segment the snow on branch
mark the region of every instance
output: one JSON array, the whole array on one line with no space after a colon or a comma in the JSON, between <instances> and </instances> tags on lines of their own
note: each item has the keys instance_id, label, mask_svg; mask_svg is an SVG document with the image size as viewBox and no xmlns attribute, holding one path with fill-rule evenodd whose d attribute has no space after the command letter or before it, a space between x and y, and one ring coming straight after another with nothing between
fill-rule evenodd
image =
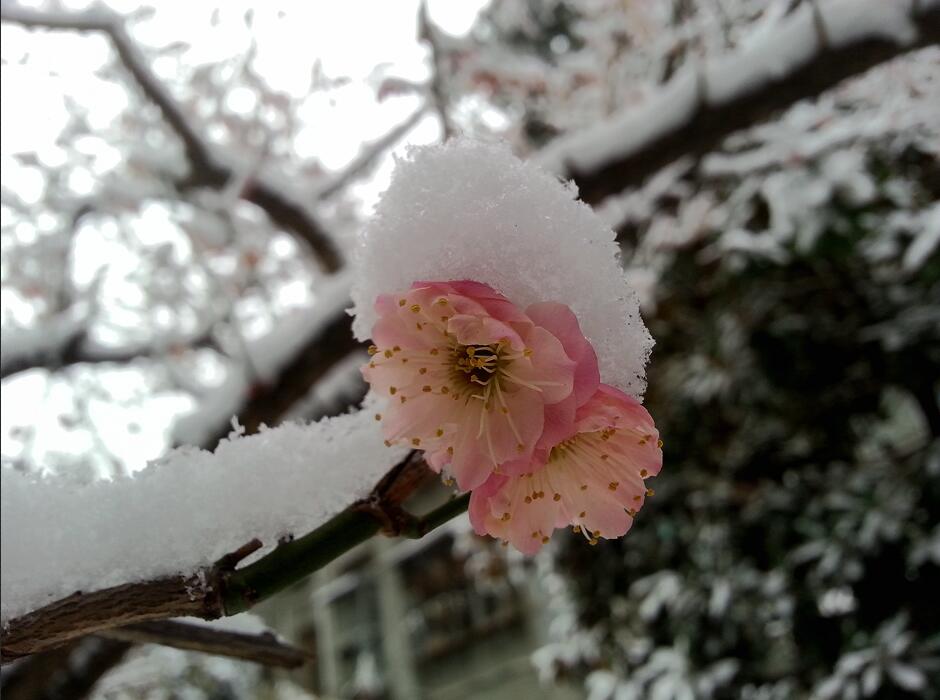
<instances>
[{"instance_id":1,"label":"snow on branch","mask_svg":"<svg viewBox=\"0 0 940 700\"><path fill-rule=\"evenodd\" d=\"M193 126L190 119L150 68L146 59L136 46L124 27L121 17L109 11L97 9L76 13L59 13L39 11L4 4L0 12L0 19L27 27L104 33L109 37L119 58L147 98L157 106L164 118L183 143L190 167L190 173L179 185L184 187L203 186L222 188L238 175L235 168L225 163ZM254 172L251 178L241 189L240 195L266 211L271 220L307 243L326 272L335 272L343 266L342 256L334 241L300 197L290 194L282 183L269 182Z\"/></svg>"},{"instance_id":2,"label":"snow on branch","mask_svg":"<svg viewBox=\"0 0 940 700\"><path fill-rule=\"evenodd\" d=\"M940 2L933 0L886 1L882 0L821 0L802 4L773 30L735 52L680 72L657 93L637 108L626 110L606 122L557 139L537 157L541 165L575 180L583 200L593 203L641 183L658 170L686 155L701 156L717 148L725 137L803 99L814 97L844 80L909 51L940 43Z\"/></svg>"},{"instance_id":3,"label":"snow on branch","mask_svg":"<svg viewBox=\"0 0 940 700\"><path fill-rule=\"evenodd\" d=\"M231 436L212 453L192 448L180 448L132 477L75 486L62 481L36 478L9 468L2 469L2 573L0 584L4 655L37 651L16 646L44 638L64 641L76 635L72 625L79 619L84 633L131 622L185 615L211 618L230 611L223 607L219 587L210 577L235 566L225 555L258 538L270 554L282 557L275 543L324 525L354 499L367 497L373 485L408 453L404 450L386 448L370 411L366 410L305 426L289 424L246 437ZM38 620L26 614L44 606L52 608ZM342 531L333 533L334 549L343 540ZM49 632L49 618L57 621Z\"/></svg>"}]
</instances>

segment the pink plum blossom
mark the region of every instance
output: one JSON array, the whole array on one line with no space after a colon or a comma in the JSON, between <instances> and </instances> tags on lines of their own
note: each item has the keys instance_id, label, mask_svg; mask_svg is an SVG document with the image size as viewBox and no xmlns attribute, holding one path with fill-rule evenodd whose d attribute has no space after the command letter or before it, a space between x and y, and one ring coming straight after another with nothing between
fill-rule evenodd
<instances>
[{"instance_id":1,"label":"pink plum blossom","mask_svg":"<svg viewBox=\"0 0 940 700\"><path fill-rule=\"evenodd\" d=\"M540 465L532 458L571 433L578 408L596 392L599 382L596 354L582 333L575 315L564 304L549 302L533 304L523 311L486 284L471 281L417 282L407 291L379 296L375 306L379 316L373 328L370 360L362 372L375 391L389 399L386 409L378 415L388 445L402 443L424 450L427 461L434 469L452 474L461 490L473 489L486 481L491 474L520 475Z\"/></svg>"},{"instance_id":2,"label":"pink plum blossom","mask_svg":"<svg viewBox=\"0 0 940 700\"><path fill-rule=\"evenodd\" d=\"M650 414L633 398L610 386L600 385L593 397L579 408L571 432L551 447L547 455L537 450L533 457L537 464L543 459L545 465L520 475L493 474L471 494L470 517L477 534L489 534L508 542L524 553L535 553L547 542L554 529L571 525L595 544L599 538L618 538L626 533L651 490L644 480L659 473L662 465L662 445Z\"/></svg>"}]
</instances>

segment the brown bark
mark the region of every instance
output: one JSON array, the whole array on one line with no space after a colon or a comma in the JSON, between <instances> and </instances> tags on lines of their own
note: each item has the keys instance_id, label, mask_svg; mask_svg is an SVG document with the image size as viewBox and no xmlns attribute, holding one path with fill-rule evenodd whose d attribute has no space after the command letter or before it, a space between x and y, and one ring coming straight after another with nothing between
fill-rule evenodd
<instances>
[{"instance_id":1,"label":"brown bark","mask_svg":"<svg viewBox=\"0 0 940 700\"><path fill-rule=\"evenodd\" d=\"M205 583L216 574L204 571L189 577L174 576L140 583L125 584L87 593L78 592L11 621L3 631L2 662L6 663L20 657L60 646L76 638L114 627L151 620L185 616L215 619L223 614L218 587Z\"/></svg>"},{"instance_id":2,"label":"brown bark","mask_svg":"<svg viewBox=\"0 0 940 700\"><path fill-rule=\"evenodd\" d=\"M172 620L139 623L104 631L99 635L110 639L133 643L154 643L183 650L201 652L249 661L273 667L296 668L313 659L312 654L278 641L274 635L269 633L251 634L207 627L203 625L188 623Z\"/></svg>"}]
</instances>

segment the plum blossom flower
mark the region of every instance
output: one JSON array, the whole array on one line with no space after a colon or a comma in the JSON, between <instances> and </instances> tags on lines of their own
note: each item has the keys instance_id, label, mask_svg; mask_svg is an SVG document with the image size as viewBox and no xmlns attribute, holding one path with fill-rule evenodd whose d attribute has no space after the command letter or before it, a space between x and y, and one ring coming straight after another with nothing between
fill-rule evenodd
<instances>
[{"instance_id":1,"label":"plum blossom flower","mask_svg":"<svg viewBox=\"0 0 940 700\"><path fill-rule=\"evenodd\" d=\"M508 542L524 553L534 554L547 542L554 529L571 525L593 544L600 538L617 538L626 534L647 497L653 494L644 480L659 473L662 465L662 445L650 414L633 398L610 386L601 385L593 397L578 409L572 431L551 447L547 456L536 451L532 458L537 463L544 458L544 466L519 475L494 474L471 494L470 520L478 534L489 534Z\"/></svg>"},{"instance_id":2,"label":"plum blossom flower","mask_svg":"<svg viewBox=\"0 0 940 700\"><path fill-rule=\"evenodd\" d=\"M596 356L568 306L550 302L533 304L523 311L486 284L470 281L448 282L417 282L406 291L378 296L375 307L379 317L373 328L372 357L362 372L375 391L389 399L386 409L375 417L381 421L387 444L404 443L423 450L431 468L453 474L461 490L474 489L494 473L514 475L533 469L533 456L571 433L578 408L594 394L599 384Z\"/></svg>"}]
</instances>

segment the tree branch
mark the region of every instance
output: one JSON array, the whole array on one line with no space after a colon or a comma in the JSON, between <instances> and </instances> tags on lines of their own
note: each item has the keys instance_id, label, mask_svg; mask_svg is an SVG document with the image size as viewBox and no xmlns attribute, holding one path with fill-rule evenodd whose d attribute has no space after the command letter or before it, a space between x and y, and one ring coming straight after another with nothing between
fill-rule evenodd
<instances>
[{"instance_id":1,"label":"tree branch","mask_svg":"<svg viewBox=\"0 0 940 700\"><path fill-rule=\"evenodd\" d=\"M426 3L422 1L419 10L419 39L428 45L431 61L430 94L441 123L443 137L445 141L454 135L455 129L449 114L448 100L442 78L444 57L438 34L439 30L430 19Z\"/></svg>"},{"instance_id":2,"label":"tree branch","mask_svg":"<svg viewBox=\"0 0 940 700\"><path fill-rule=\"evenodd\" d=\"M20 661L10 670L4 669L2 684L2 696L4 700L60 700L64 698L78 699L86 697L98 681L113 668L122 662L132 645L127 642L103 639L91 636L78 641Z\"/></svg>"},{"instance_id":3,"label":"tree branch","mask_svg":"<svg viewBox=\"0 0 940 700\"><path fill-rule=\"evenodd\" d=\"M344 310L340 311L296 353L291 361L279 372L276 380L269 384L255 386L250 396L238 412L238 420L248 434L257 432L262 424L271 426L276 425L293 405L307 394L312 386L318 381L334 366L358 348L365 347L352 336L351 318ZM204 447L212 448L232 430L228 415L212 439L208 440Z\"/></svg>"},{"instance_id":4,"label":"tree branch","mask_svg":"<svg viewBox=\"0 0 940 700\"><path fill-rule=\"evenodd\" d=\"M913 3L909 17L903 17L901 3L886 4L879 0L860 0L855 3L821 2L816 10L806 3L779 24L770 42L735 52L717 61L681 72L638 108L629 109L605 123L557 139L537 157L542 164L574 180L584 201L595 204L612 195L640 185L645 179L685 155L700 157L717 148L728 135L757 123L803 99L811 98L855 75L911 51L940 43L940 3L930 0ZM884 21L886 16L895 23L909 21L909 27L900 28ZM803 46L808 48L796 57L795 52Z\"/></svg>"},{"instance_id":5,"label":"tree branch","mask_svg":"<svg viewBox=\"0 0 940 700\"><path fill-rule=\"evenodd\" d=\"M252 634L208 627L204 625L188 623L175 620L165 620L133 624L103 631L98 635L108 639L133 643L153 643L189 651L194 651L250 661L269 666L284 668L296 668L312 660L314 655L301 649L282 643L271 633Z\"/></svg>"},{"instance_id":6,"label":"tree branch","mask_svg":"<svg viewBox=\"0 0 940 700\"><path fill-rule=\"evenodd\" d=\"M380 156L407 134L425 115L428 109L427 104L423 104L406 119L372 142L363 145L359 153L342 171L337 174L323 187L317 188L316 195L319 199L326 199L334 195L356 179L369 172L376 163Z\"/></svg>"},{"instance_id":7,"label":"tree branch","mask_svg":"<svg viewBox=\"0 0 940 700\"><path fill-rule=\"evenodd\" d=\"M144 56L136 47L123 26L120 16L110 12L97 10L65 14L37 11L4 4L0 10L0 19L27 27L104 33L109 37L121 61L146 97L157 106L166 121L181 140L190 166L190 175L178 185L184 188L199 186L223 188L235 174L232 168L222 162L192 125L189 118L151 70ZM291 197L284 187L268 183L259 177L253 177L242 190L240 196L265 210L271 220L306 242L326 272L336 272L343 266L343 259L335 243L300 199Z\"/></svg>"},{"instance_id":8,"label":"tree branch","mask_svg":"<svg viewBox=\"0 0 940 700\"><path fill-rule=\"evenodd\" d=\"M70 338L63 347L43 349L39 352L11 357L0 364L0 380L32 368L41 368L53 372L81 364L127 363L140 359L156 359L171 353L177 348L192 349L214 347L213 334L211 330L195 338L187 340L181 339L168 347L146 346L121 347L110 350L102 348L90 349L86 342L86 331L82 329Z\"/></svg>"},{"instance_id":9,"label":"tree branch","mask_svg":"<svg viewBox=\"0 0 940 700\"><path fill-rule=\"evenodd\" d=\"M370 497L353 505L303 537L279 543L273 550L247 566L234 568L236 561L252 551L255 544L251 543L213 565L185 576L171 576L149 581L125 584L89 593L79 592L8 622L2 636L2 661L7 662L20 657L58 647L78 637L132 624L175 617L197 617L208 620L240 613L304 578L335 558L400 520L401 505L421 483L428 469L417 453L412 453L377 484ZM467 499L456 499L422 519L417 519L412 534L423 534L465 510Z\"/></svg>"}]
</instances>

